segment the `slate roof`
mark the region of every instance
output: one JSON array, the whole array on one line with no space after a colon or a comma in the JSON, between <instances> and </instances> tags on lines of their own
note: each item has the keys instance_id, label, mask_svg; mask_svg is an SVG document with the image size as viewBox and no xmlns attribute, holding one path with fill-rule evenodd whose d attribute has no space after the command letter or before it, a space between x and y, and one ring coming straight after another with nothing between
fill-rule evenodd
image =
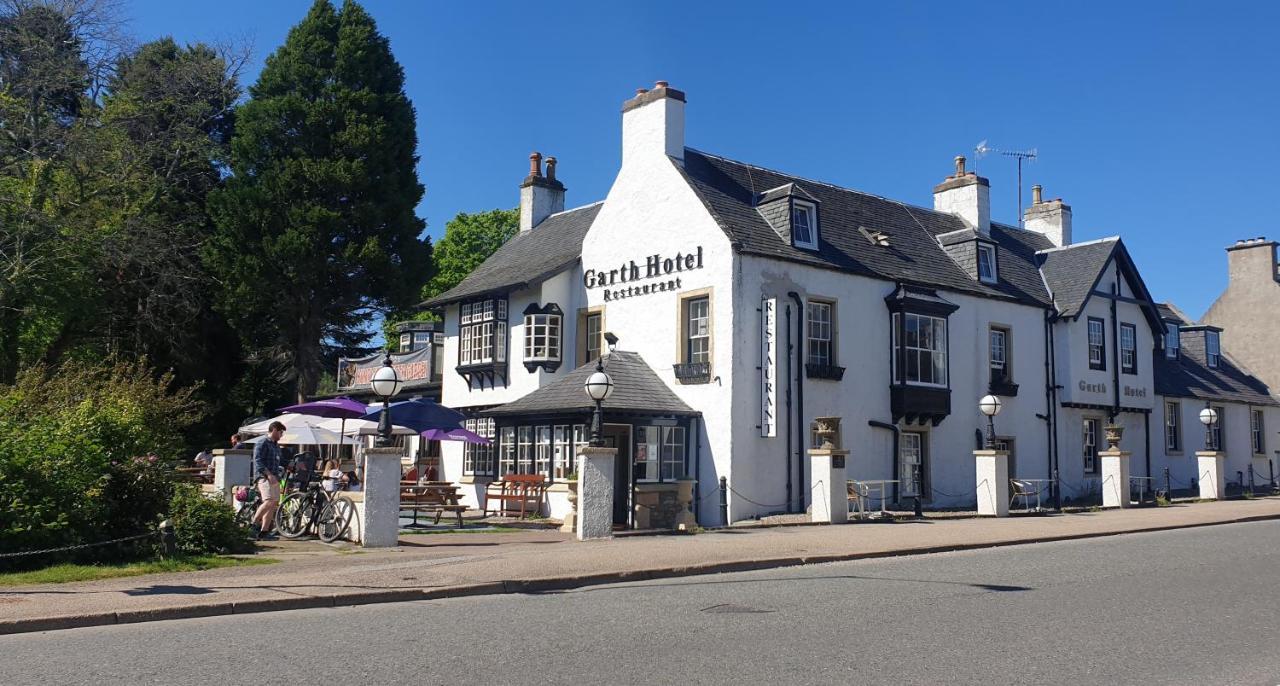
<instances>
[{"instance_id":1,"label":"slate roof","mask_svg":"<svg viewBox=\"0 0 1280 686\"><path fill-rule=\"evenodd\" d=\"M518 233L504 244L454 288L421 304L423 308L437 308L451 303L495 293L527 287L547 279L574 264L580 259L583 240L604 201L600 201L590 205L550 215L531 230Z\"/></svg>"},{"instance_id":2,"label":"slate roof","mask_svg":"<svg viewBox=\"0 0 1280 686\"><path fill-rule=\"evenodd\" d=\"M1073 317L1079 314L1120 241L1116 236L1039 252L1040 269L1046 283L1052 292L1056 306L1063 317Z\"/></svg>"},{"instance_id":3,"label":"slate roof","mask_svg":"<svg viewBox=\"0 0 1280 686\"><path fill-rule=\"evenodd\" d=\"M686 148L684 167L677 166L739 252L811 265L875 278L1048 306L1050 297L1036 267L1035 252L1052 247L1048 239L1039 234L993 223L990 237L998 246L999 284L988 285L975 280L953 261L936 241L938 235L965 229L963 221L952 215L905 204L898 201L796 177ZM792 183L819 202L819 251L803 250L784 242L757 210L752 195ZM874 246L859 230L860 226L887 235L889 246Z\"/></svg>"},{"instance_id":4,"label":"slate roof","mask_svg":"<svg viewBox=\"0 0 1280 686\"><path fill-rule=\"evenodd\" d=\"M1162 320L1178 323L1179 326L1190 325L1194 323L1183 315L1177 308L1170 303L1157 303L1156 306Z\"/></svg>"},{"instance_id":5,"label":"slate roof","mask_svg":"<svg viewBox=\"0 0 1280 686\"><path fill-rule=\"evenodd\" d=\"M641 357L636 352L616 351L604 355L605 370L613 379L615 386L613 393L602 405L606 413L619 413L654 415L698 416L702 413L691 408L672 392ZM480 412L481 416L493 416L571 414L585 414L594 411L594 404L583 390L584 382L594 371L597 364L593 361L573 370L560 379L536 390L515 401Z\"/></svg>"},{"instance_id":6,"label":"slate roof","mask_svg":"<svg viewBox=\"0 0 1280 686\"><path fill-rule=\"evenodd\" d=\"M1183 332L1180 342L1180 352L1177 359L1167 359L1162 350L1155 351L1154 374L1156 394L1164 396L1235 402L1259 405L1280 405L1280 400L1273 396L1266 384L1235 364L1227 354L1220 355L1218 367L1214 369L1208 367L1206 359L1204 334L1202 330L1196 333Z\"/></svg>"}]
</instances>

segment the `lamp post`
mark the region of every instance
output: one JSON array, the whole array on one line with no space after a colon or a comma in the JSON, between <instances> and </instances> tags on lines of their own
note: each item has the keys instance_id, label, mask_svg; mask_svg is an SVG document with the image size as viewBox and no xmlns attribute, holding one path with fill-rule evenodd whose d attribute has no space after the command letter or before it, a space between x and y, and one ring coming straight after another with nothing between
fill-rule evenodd
<instances>
[{"instance_id":1,"label":"lamp post","mask_svg":"<svg viewBox=\"0 0 1280 686\"><path fill-rule=\"evenodd\" d=\"M391 446L391 423L389 409L389 400L398 393L402 385L397 373L392 364L391 356L388 351L384 360L383 366L374 373L371 379L371 386L374 393L383 399L383 411L380 417L378 428L378 435L375 443L376 447L385 448Z\"/></svg>"},{"instance_id":2,"label":"lamp post","mask_svg":"<svg viewBox=\"0 0 1280 686\"><path fill-rule=\"evenodd\" d=\"M596 369L584 383L584 392L594 401L595 405L592 421L590 447L603 447L604 443L601 431L602 413L602 403L612 394L614 386L612 379L604 370L602 357L597 359Z\"/></svg>"},{"instance_id":3,"label":"lamp post","mask_svg":"<svg viewBox=\"0 0 1280 686\"><path fill-rule=\"evenodd\" d=\"M1217 449L1213 436L1213 428L1218 420L1218 412L1206 402L1206 407L1199 412L1199 419L1206 428L1205 441L1205 451L1213 451Z\"/></svg>"},{"instance_id":4,"label":"lamp post","mask_svg":"<svg viewBox=\"0 0 1280 686\"><path fill-rule=\"evenodd\" d=\"M1002 410L1002 402L996 395L986 395L979 400L979 409L987 418L988 425L984 448L992 451L995 447L995 437L993 417Z\"/></svg>"}]
</instances>

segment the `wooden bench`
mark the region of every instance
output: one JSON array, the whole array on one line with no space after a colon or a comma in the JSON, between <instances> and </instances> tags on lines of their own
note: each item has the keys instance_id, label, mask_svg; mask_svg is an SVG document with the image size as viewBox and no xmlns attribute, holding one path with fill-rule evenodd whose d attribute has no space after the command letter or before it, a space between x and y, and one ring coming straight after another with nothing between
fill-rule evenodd
<instances>
[{"instance_id":1,"label":"wooden bench","mask_svg":"<svg viewBox=\"0 0 1280 686\"><path fill-rule=\"evenodd\" d=\"M485 493L485 515L518 516L521 520L532 514L540 514L542 500L547 488L543 475L525 474L508 474L500 480L488 484Z\"/></svg>"},{"instance_id":2,"label":"wooden bench","mask_svg":"<svg viewBox=\"0 0 1280 686\"><path fill-rule=\"evenodd\" d=\"M458 529L463 527L462 513L468 508L460 503L457 487L450 483L428 483L426 484L402 484L400 488L400 511L409 510L413 512L413 523L407 526L411 528L418 528L417 517L419 512L431 512L435 514L434 524L438 525L443 514L447 512L456 515Z\"/></svg>"}]
</instances>

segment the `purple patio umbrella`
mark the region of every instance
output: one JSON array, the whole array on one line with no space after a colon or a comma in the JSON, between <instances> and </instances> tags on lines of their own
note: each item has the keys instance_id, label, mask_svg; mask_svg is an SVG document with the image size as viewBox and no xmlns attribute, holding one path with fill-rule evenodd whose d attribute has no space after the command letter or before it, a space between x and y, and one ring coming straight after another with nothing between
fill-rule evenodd
<instances>
[{"instance_id":1,"label":"purple patio umbrella","mask_svg":"<svg viewBox=\"0 0 1280 686\"><path fill-rule=\"evenodd\" d=\"M456 440L485 445L490 445L492 441L464 428L457 428L452 430L438 429L428 429L421 432L421 436L425 439L430 440Z\"/></svg>"},{"instance_id":2,"label":"purple patio umbrella","mask_svg":"<svg viewBox=\"0 0 1280 686\"><path fill-rule=\"evenodd\" d=\"M365 404L345 396L303 403L280 408L280 412L291 412L305 415L329 418L341 418L341 423L340 435L345 436L345 419L362 417L368 412L368 408Z\"/></svg>"}]
</instances>

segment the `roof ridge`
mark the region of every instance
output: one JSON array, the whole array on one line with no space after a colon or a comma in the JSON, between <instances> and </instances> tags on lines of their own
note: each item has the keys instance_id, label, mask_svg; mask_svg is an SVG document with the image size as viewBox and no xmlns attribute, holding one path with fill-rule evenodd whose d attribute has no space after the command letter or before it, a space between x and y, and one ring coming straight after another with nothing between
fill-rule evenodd
<instances>
[{"instance_id":1,"label":"roof ridge","mask_svg":"<svg viewBox=\"0 0 1280 686\"><path fill-rule=\"evenodd\" d=\"M708 157L714 158L753 169L775 174L804 182L823 186L845 192L853 193L877 199L924 211L953 219L956 215L911 203L907 203L897 199L814 179L779 170L761 166L686 146L686 150Z\"/></svg>"},{"instance_id":2,"label":"roof ridge","mask_svg":"<svg viewBox=\"0 0 1280 686\"><path fill-rule=\"evenodd\" d=\"M1101 238L1083 242L1075 243L1066 246L1062 246L1036 251L1036 254L1041 254L1053 252L1069 250L1075 248L1104 243L1107 242L1118 242L1122 239L1117 235L1116 235Z\"/></svg>"},{"instance_id":3,"label":"roof ridge","mask_svg":"<svg viewBox=\"0 0 1280 686\"><path fill-rule=\"evenodd\" d=\"M606 201L604 198L596 201L572 208L549 214L543 221L549 218L582 210L601 204Z\"/></svg>"}]
</instances>

